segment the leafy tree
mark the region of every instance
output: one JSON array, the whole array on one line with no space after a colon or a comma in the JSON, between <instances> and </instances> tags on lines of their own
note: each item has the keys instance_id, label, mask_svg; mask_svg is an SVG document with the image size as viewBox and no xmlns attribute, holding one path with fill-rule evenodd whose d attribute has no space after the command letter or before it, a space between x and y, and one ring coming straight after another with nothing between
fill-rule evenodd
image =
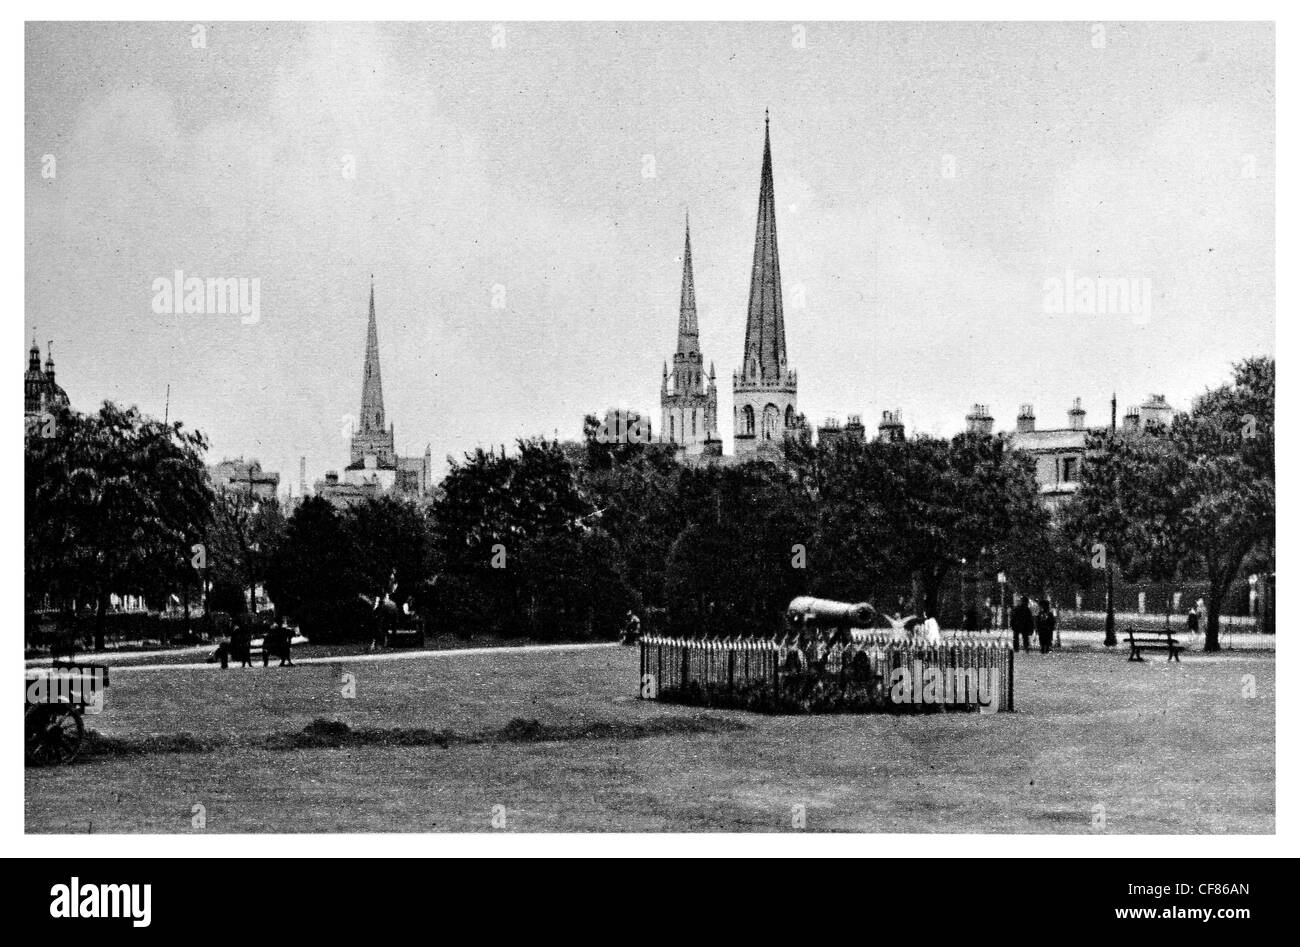
<instances>
[{"instance_id":1,"label":"leafy tree","mask_svg":"<svg viewBox=\"0 0 1300 947\"><path fill-rule=\"evenodd\" d=\"M423 509L416 504L390 497L383 497L366 501L347 512L346 523L357 558L358 572L367 596L380 598L397 588L396 597L400 601L416 594L433 576L430 524Z\"/></svg>"},{"instance_id":2,"label":"leafy tree","mask_svg":"<svg viewBox=\"0 0 1300 947\"><path fill-rule=\"evenodd\" d=\"M188 566L192 546L205 534L213 499L201 457L208 444L200 433L185 431L180 421L168 424L106 401L97 413L60 412L51 431L29 431L25 446L27 553L32 593L93 602L96 610L95 648L104 648L104 618L111 593L152 593L176 581L180 570Z\"/></svg>"},{"instance_id":3,"label":"leafy tree","mask_svg":"<svg viewBox=\"0 0 1300 947\"><path fill-rule=\"evenodd\" d=\"M216 610L225 610L236 603L224 601L228 596L228 590L238 590L246 608L241 604L237 611L256 612L256 587L266 581L269 569L285 532L285 518L277 500L258 500L248 493L237 491L221 491L215 497L207 554L215 594L210 595L209 604Z\"/></svg>"},{"instance_id":4,"label":"leafy tree","mask_svg":"<svg viewBox=\"0 0 1300 947\"><path fill-rule=\"evenodd\" d=\"M713 509L712 499L702 495L698 486L699 479L685 472L668 452L646 451L596 469L585 468L580 473L582 490L596 511L587 521L611 539L614 553L623 564L628 579L646 605L662 606L665 602L664 584L667 561L674 542L681 530Z\"/></svg>"},{"instance_id":5,"label":"leafy tree","mask_svg":"<svg viewBox=\"0 0 1300 947\"><path fill-rule=\"evenodd\" d=\"M782 469L769 463L753 462L733 467L707 467L683 472L682 493L697 502L703 494L712 498L694 522L682 529L669 553L666 581L669 624L677 633L685 635L766 635L779 631L786 606L794 596L807 593L815 554L810 549L814 516L808 496Z\"/></svg>"},{"instance_id":6,"label":"leafy tree","mask_svg":"<svg viewBox=\"0 0 1300 947\"><path fill-rule=\"evenodd\" d=\"M841 440L830 446L794 444L789 455L794 462L796 479L817 503L818 592L847 599L871 597L872 590L911 583L914 610L937 616L941 589L953 568L963 563L1001 563L1012 560L1027 539L1044 542L1049 523L1038 504L1032 473L1026 459L1006 451L1000 438L963 434L950 441L926 437L899 442Z\"/></svg>"},{"instance_id":7,"label":"leafy tree","mask_svg":"<svg viewBox=\"0 0 1300 947\"><path fill-rule=\"evenodd\" d=\"M308 636L335 640L359 634L365 610L359 597L365 586L352 536L342 516L322 497L307 497L288 519L284 537L268 566L267 589L277 608L299 624Z\"/></svg>"},{"instance_id":8,"label":"leafy tree","mask_svg":"<svg viewBox=\"0 0 1300 947\"><path fill-rule=\"evenodd\" d=\"M592 528L589 521L596 511L582 491L575 467L559 443L540 440L523 440L514 455L479 450L452 465L433 508L435 561L440 565L438 621L451 622L459 634L469 635L475 628L512 635L533 633L539 628L535 620L543 592L559 601L566 600L569 588L540 590L531 576L581 553L575 544ZM468 591L479 608L471 611L461 608L448 596L454 590ZM542 549L561 557L548 566Z\"/></svg>"},{"instance_id":9,"label":"leafy tree","mask_svg":"<svg viewBox=\"0 0 1300 947\"><path fill-rule=\"evenodd\" d=\"M1268 358L1253 358L1235 366L1233 381L1198 397L1190 412L1176 416L1169 430L1118 433L1096 440L1085 468L1077 515L1078 531L1100 537L1110 554L1117 554L1125 573L1163 578L1178 572L1203 572L1209 582L1205 650L1219 651L1219 619L1225 595L1247 556L1261 549L1272 549L1275 532L1274 413L1275 362Z\"/></svg>"}]
</instances>

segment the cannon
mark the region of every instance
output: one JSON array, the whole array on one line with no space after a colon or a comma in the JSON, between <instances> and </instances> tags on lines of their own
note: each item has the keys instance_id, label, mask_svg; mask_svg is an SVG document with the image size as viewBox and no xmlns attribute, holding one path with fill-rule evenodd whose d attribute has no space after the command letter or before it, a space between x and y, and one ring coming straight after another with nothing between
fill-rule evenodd
<instances>
[{"instance_id":1,"label":"cannon","mask_svg":"<svg viewBox=\"0 0 1300 947\"><path fill-rule=\"evenodd\" d=\"M787 619L794 623L815 627L832 628L873 628L877 623L877 613L874 607L867 603L847 603L808 596L800 596L792 600L787 610Z\"/></svg>"},{"instance_id":2,"label":"cannon","mask_svg":"<svg viewBox=\"0 0 1300 947\"><path fill-rule=\"evenodd\" d=\"M108 667L56 661L51 669L29 669L25 675L24 687L25 709L24 718L25 758L29 764L37 766L55 765L70 763L80 750L85 734L82 716L85 712L97 713L103 707L103 690L108 684Z\"/></svg>"}]
</instances>

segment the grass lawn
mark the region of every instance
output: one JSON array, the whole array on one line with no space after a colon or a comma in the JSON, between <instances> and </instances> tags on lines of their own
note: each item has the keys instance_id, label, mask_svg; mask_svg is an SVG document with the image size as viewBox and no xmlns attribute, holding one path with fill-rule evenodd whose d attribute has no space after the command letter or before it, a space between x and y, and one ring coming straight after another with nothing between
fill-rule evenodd
<instances>
[{"instance_id":1,"label":"grass lawn","mask_svg":"<svg viewBox=\"0 0 1300 947\"><path fill-rule=\"evenodd\" d=\"M25 771L25 824L27 832L190 833L195 804L205 807L206 833L277 832L492 831L493 807L504 806L507 831L789 831L793 805L805 806L808 831L1091 833L1095 806L1104 806L1106 833L1272 833L1275 829L1274 655L1270 653L1185 654L1182 664L1126 662L1123 655L1087 651L1016 655L1016 714L978 715L771 717L634 700L637 672L636 649L613 647L594 650L436 655L384 662L358 657L292 668L114 670L103 714L85 719L97 738L72 766ZM316 719L345 722L347 735L308 727ZM1243 675L1254 675L1258 697L1243 698ZM355 698L343 696L345 672L354 676Z\"/></svg>"}]
</instances>

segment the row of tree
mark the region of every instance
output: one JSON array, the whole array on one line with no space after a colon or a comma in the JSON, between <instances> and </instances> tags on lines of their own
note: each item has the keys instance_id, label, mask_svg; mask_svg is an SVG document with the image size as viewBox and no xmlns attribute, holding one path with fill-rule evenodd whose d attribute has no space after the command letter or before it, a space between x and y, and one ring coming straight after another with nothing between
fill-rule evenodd
<instances>
[{"instance_id":1,"label":"row of tree","mask_svg":"<svg viewBox=\"0 0 1300 947\"><path fill-rule=\"evenodd\" d=\"M1097 550L1126 578L1197 578L1209 582L1207 647L1217 647L1218 614L1228 585L1244 567L1271 570L1274 525L1273 360L1256 358L1237 367L1231 383L1206 393L1166 431L1091 434L1080 494L1055 520L1041 507L1030 461L997 436L917 437L907 441L788 441L784 464L684 465L659 443L607 443L589 416L583 443L522 440L514 452L479 450L453 463L430 505L382 498L340 513L320 498L306 498L286 517L279 504L212 490L203 469L204 437L108 404L92 415L61 414L52 429L29 433L26 447L28 602L53 599L105 611L110 593L140 592L154 602L205 598L210 608L236 612L254 607L253 589L263 585L277 607L319 639L361 633L375 600L389 597L441 630L550 639L611 637L628 611L662 613L668 629L687 634L771 633L792 596L809 593L940 614L957 577L989 580L999 572L1024 593L1064 593L1098 580Z\"/></svg>"}]
</instances>

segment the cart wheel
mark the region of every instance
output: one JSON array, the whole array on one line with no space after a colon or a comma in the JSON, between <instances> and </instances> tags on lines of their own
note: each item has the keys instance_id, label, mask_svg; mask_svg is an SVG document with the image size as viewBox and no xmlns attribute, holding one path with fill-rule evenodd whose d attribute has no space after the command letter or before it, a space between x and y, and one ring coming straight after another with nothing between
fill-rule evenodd
<instances>
[{"instance_id":1,"label":"cart wheel","mask_svg":"<svg viewBox=\"0 0 1300 947\"><path fill-rule=\"evenodd\" d=\"M33 765L42 766L65 764L76 758L84 738L84 726L80 714L68 706L38 706L28 709L25 722L25 748L27 761Z\"/></svg>"}]
</instances>

